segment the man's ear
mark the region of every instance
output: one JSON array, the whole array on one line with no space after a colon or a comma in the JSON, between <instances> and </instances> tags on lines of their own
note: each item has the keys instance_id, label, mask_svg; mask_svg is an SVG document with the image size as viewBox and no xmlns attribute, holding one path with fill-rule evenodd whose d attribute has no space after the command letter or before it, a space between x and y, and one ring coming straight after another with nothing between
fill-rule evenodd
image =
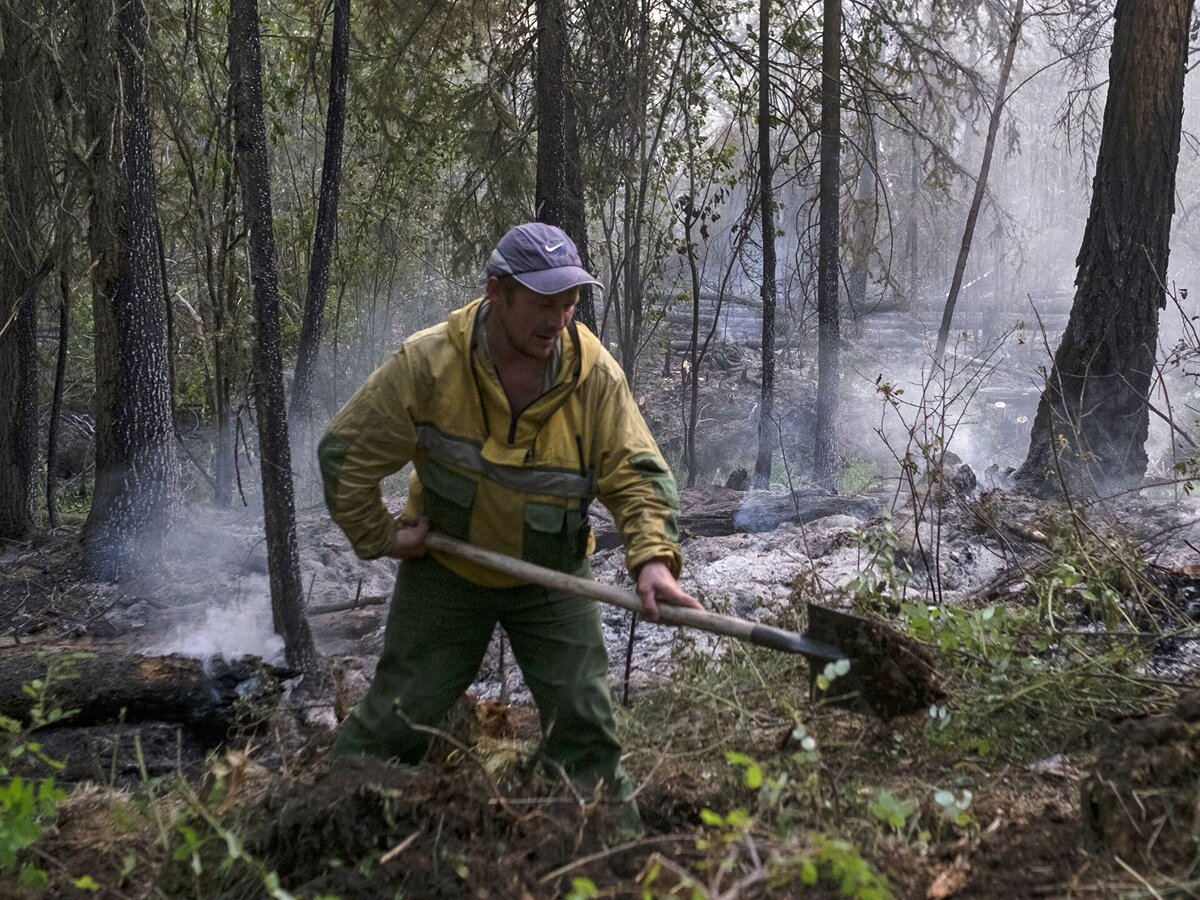
<instances>
[{"instance_id":1,"label":"man's ear","mask_svg":"<svg viewBox=\"0 0 1200 900\"><path fill-rule=\"evenodd\" d=\"M485 295L489 301L495 301L501 298L503 292L500 287L500 277L493 275L489 275L486 284Z\"/></svg>"}]
</instances>

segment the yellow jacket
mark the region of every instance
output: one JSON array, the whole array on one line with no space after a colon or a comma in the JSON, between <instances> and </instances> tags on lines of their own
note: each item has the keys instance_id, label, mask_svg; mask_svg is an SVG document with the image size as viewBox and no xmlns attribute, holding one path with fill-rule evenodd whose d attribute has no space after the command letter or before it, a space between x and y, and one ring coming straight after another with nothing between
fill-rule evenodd
<instances>
[{"instance_id":1,"label":"yellow jacket","mask_svg":"<svg viewBox=\"0 0 1200 900\"><path fill-rule=\"evenodd\" d=\"M633 573L652 558L666 561L677 576L683 562L678 545L676 484L637 408L620 367L590 331L574 322L563 335L561 369L553 386L515 418L494 368L480 361L473 345L482 300L476 300L435 327L414 334L375 372L333 419L318 448L326 504L362 559L376 558L391 548L397 524L382 501L379 481L413 461L406 517L429 516L433 528L489 549L563 571L574 572L595 546L586 518L586 504L597 497L612 513L626 549L626 564ZM456 557L434 553L446 566L479 585L507 588L519 582Z\"/></svg>"}]
</instances>

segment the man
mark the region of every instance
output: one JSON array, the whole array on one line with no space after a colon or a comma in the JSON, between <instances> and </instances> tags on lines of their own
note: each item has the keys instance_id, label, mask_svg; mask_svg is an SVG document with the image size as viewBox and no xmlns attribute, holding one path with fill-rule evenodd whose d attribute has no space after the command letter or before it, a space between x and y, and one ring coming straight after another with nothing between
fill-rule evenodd
<instances>
[{"instance_id":1,"label":"man","mask_svg":"<svg viewBox=\"0 0 1200 900\"><path fill-rule=\"evenodd\" d=\"M431 528L486 548L572 574L589 575L594 541L587 520L588 502L598 497L613 513L648 619L657 619L657 602L701 608L676 582L680 567L675 483L634 402L619 365L588 330L572 321L580 285L600 283L582 267L575 246L561 229L535 222L514 227L500 240L487 265L486 296L453 313L447 321L411 336L394 356L376 371L332 421L319 449L327 505L361 558L391 556L402 560L376 676L367 695L344 724L334 751L419 762L429 738L408 723L434 727L474 678L497 622L504 627L539 710L546 755L587 791L601 781L617 799L628 800L631 788L619 761L599 612L593 600L516 581L454 556L425 551L423 541ZM414 465L407 508L397 523L382 503L379 482L411 461Z\"/></svg>"}]
</instances>

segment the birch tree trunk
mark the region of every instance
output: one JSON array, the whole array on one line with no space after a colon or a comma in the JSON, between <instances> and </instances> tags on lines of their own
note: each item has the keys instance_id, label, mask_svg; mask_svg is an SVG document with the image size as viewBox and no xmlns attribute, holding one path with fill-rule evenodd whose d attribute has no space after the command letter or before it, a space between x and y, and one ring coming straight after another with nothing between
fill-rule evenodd
<instances>
[{"instance_id":1,"label":"birch tree trunk","mask_svg":"<svg viewBox=\"0 0 1200 900\"><path fill-rule=\"evenodd\" d=\"M283 637L289 666L311 673L318 671L319 661L304 612L295 521L294 496L283 383L279 300L268 157L262 103L258 0L233 0L230 13L230 60L235 103L236 160L243 198L243 213L249 235L249 255L257 335L253 347L253 383L258 432L272 614L275 631Z\"/></svg>"}]
</instances>

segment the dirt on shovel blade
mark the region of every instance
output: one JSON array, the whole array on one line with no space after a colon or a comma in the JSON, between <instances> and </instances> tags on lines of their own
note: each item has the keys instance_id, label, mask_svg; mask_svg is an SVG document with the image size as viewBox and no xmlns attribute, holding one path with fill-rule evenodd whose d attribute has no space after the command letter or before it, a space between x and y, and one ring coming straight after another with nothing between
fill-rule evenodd
<instances>
[{"instance_id":1,"label":"dirt on shovel blade","mask_svg":"<svg viewBox=\"0 0 1200 900\"><path fill-rule=\"evenodd\" d=\"M824 691L817 686L817 679L823 670L816 666L809 666L813 699L873 715L885 720L928 708L946 697L929 654L918 642L897 632L883 623L811 605L808 609L808 636L840 647L851 664L850 670L834 679Z\"/></svg>"}]
</instances>

